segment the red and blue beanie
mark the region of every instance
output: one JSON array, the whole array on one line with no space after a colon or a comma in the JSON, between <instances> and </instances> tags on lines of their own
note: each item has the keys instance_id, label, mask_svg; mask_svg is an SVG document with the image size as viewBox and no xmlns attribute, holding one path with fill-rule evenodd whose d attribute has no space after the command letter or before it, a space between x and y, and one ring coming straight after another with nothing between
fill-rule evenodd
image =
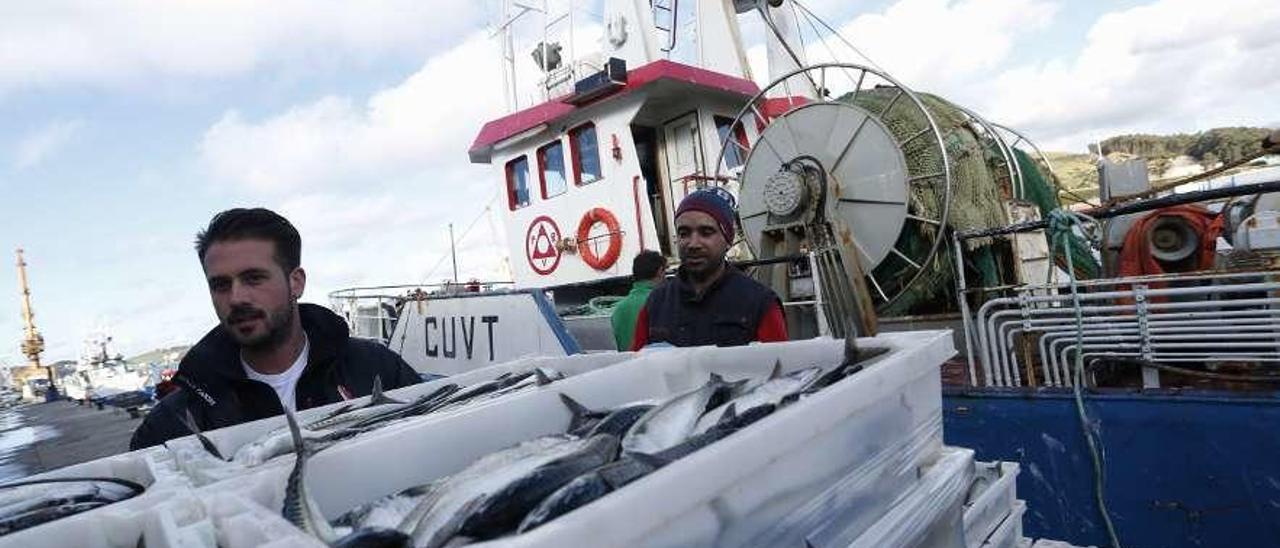
<instances>
[{"instance_id":1,"label":"red and blue beanie","mask_svg":"<svg viewBox=\"0 0 1280 548\"><path fill-rule=\"evenodd\" d=\"M721 188L716 187L698 190L686 196L679 205L676 212L676 218L687 211L698 211L708 214L716 221L727 241L733 242L735 234L734 224L735 208L735 200L729 192Z\"/></svg>"}]
</instances>

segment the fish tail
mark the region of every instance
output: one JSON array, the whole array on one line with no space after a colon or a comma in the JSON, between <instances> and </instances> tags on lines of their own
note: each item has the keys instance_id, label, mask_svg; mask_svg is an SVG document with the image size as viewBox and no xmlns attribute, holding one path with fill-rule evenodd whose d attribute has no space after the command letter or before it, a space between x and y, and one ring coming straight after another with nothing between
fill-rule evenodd
<instances>
[{"instance_id":1,"label":"fish tail","mask_svg":"<svg viewBox=\"0 0 1280 548\"><path fill-rule=\"evenodd\" d=\"M178 420L190 431L194 434L205 450L217 458L224 461L230 460L221 454L216 445L203 434L189 408L184 408L183 413L177 414Z\"/></svg>"}]
</instances>

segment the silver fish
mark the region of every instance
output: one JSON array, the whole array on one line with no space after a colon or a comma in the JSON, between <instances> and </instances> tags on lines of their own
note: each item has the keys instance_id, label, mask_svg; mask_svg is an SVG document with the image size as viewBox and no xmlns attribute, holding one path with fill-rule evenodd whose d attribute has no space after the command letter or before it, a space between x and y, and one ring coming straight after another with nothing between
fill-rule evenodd
<instances>
[{"instance_id":1,"label":"silver fish","mask_svg":"<svg viewBox=\"0 0 1280 548\"><path fill-rule=\"evenodd\" d=\"M412 411L411 407L419 405L427 398L446 393L451 385L445 386L428 395L406 404L387 397L382 393L380 377L375 377L373 391L370 402L363 406L354 408L344 407L300 428L304 439L309 440L313 449L317 450L328 443L346 438L371 429L402 412ZM282 427L273 430L259 438L238 448L230 461L246 466L256 466L293 451L290 428Z\"/></svg>"},{"instance_id":2,"label":"silver fish","mask_svg":"<svg viewBox=\"0 0 1280 548\"><path fill-rule=\"evenodd\" d=\"M582 447L570 454L542 466L484 497L484 502L473 509L463 522L459 533L472 538L491 539L516 529L529 512L549 496L574 479L613 460L618 451L619 439L615 436L604 434L586 439Z\"/></svg>"},{"instance_id":3,"label":"silver fish","mask_svg":"<svg viewBox=\"0 0 1280 548\"><path fill-rule=\"evenodd\" d=\"M145 490L142 486L130 481L107 478L47 478L43 479L16 481L0 485L0 535L34 526L133 497Z\"/></svg>"},{"instance_id":4,"label":"silver fish","mask_svg":"<svg viewBox=\"0 0 1280 548\"><path fill-rule=\"evenodd\" d=\"M410 545L408 536L398 530L379 528L358 528L341 537L323 517L322 513L306 489L305 474L309 451L293 413L286 408L286 418L296 456L295 464L286 482L286 493L281 514L291 523L300 529L334 548L370 548L381 547L406 548Z\"/></svg>"},{"instance_id":5,"label":"silver fish","mask_svg":"<svg viewBox=\"0 0 1280 548\"><path fill-rule=\"evenodd\" d=\"M466 520L485 503L487 496L497 492L546 465L581 450L590 442L557 435L540 437L485 456L450 477L401 522L399 529L410 530L416 546L434 548L441 546L461 530Z\"/></svg>"},{"instance_id":6,"label":"silver fish","mask_svg":"<svg viewBox=\"0 0 1280 548\"><path fill-rule=\"evenodd\" d=\"M369 403L353 409L346 407L310 423L306 424L303 428L314 431L319 430L324 430L351 423L355 423L391 410L402 408L408 404L388 397L384 394L380 376L374 376L372 391Z\"/></svg>"},{"instance_id":7,"label":"silver fish","mask_svg":"<svg viewBox=\"0 0 1280 548\"><path fill-rule=\"evenodd\" d=\"M739 414L763 405L771 404L777 406L781 404L784 398L804 391L822 376L822 368L812 367L793 372L770 380L709 411L699 419L692 433L697 434L706 432L720 422L729 406L733 405Z\"/></svg>"},{"instance_id":8,"label":"silver fish","mask_svg":"<svg viewBox=\"0 0 1280 548\"><path fill-rule=\"evenodd\" d=\"M528 513L517 528L516 533L522 533L540 526L564 514L609 494L613 490L606 481L596 472L591 471L576 478L546 498L533 510Z\"/></svg>"},{"instance_id":9,"label":"silver fish","mask_svg":"<svg viewBox=\"0 0 1280 548\"><path fill-rule=\"evenodd\" d=\"M308 450L301 430L292 412L285 408L286 419L296 457L295 463L287 480L282 515L296 527L330 545L334 544L339 538L308 493L305 481L305 471L308 458Z\"/></svg>"},{"instance_id":10,"label":"silver fish","mask_svg":"<svg viewBox=\"0 0 1280 548\"><path fill-rule=\"evenodd\" d=\"M709 381L697 388L671 397L646 413L628 430L622 442L622 449L628 453L655 453L680 443L692 434L698 421L710 406L718 405L717 401L729 397L748 381L725 382L719 375L712 373Z\"/></svg>"}]
</instances>

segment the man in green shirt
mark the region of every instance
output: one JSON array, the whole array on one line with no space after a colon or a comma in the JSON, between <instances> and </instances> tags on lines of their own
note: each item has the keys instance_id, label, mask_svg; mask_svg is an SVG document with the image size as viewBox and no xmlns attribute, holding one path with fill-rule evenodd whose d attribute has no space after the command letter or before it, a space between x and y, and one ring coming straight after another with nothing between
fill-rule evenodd
<instances>
[{"instance_id":1,"label":"man in green shirt","mask_svg":"<svg viewBox=\"0 0 1280 548\"><path fill-rule=\"evenodd\" d=\"M651 291L655 286L663 281L665 274L666 260L658 251L644 250L633 259L632 270L633 285L628 295L616 304L612 313L611 320L615 341L620 352L630 349L635 329L635 322L640 310L644 306Z\"/></svg>"}]
</instances>

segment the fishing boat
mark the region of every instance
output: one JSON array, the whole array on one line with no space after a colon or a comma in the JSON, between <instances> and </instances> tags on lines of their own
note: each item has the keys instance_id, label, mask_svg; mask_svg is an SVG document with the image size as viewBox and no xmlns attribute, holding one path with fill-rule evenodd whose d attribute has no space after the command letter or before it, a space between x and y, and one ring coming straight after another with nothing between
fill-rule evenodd
<instances>
[{"instance_id":1,"label":"fishing boat","mask_svg":"<svg viewBox=\"0 0 1280 548\"><path fill-rule=\"evenodd\" d=\"M120 354L112 354L108 347L113 338L100 330L87 337L79 360L60 375L58 380L60 391L68 398L101 406L113 401L119 397L143 392L151 384L149 371L139 370L131 367Z\"/></svg>"},{"instance_id":2,"label":"fishing boat","mask_svg":"<svg viewBox=\"0 0 1280 548\"><path fill-rule=\"evenodd\" d=\"M855 53L855 47L800 2L610 0L598 20L507 1L497 26L509 113L480 126L468 152L472 162L491 165L513 279L485 284L349 288L330 294L331 306L347 318L357 335L382 340L423 374L453 375L523 356L558 356L614 350L606 304L627 290L630 258L645 249L659 250L675 265L673 213L681 199L698 188L723 188L737 200L740 231L730 259L781 296L793 340L945 327L953 330L958 356L943 367L945 437L949 444L975 448L980 459L1022 462L1018 493L1028 500L1027 533L1081 544L1153 546L1272 546L1280 544L1280 476L1274 432L1280 420L1273 364L1280 359L1276 263L1280 240L1280 176L1265 173L1247 184L1213 183L1210 177L1235 165L1171 184L1151 184L1143 161L1100 161L1101 205L1068 211L1051 161L1029 136L940 96L914 89ZM752 74L741 36L747 23L766 37L768 77ZM573 29L595 24L600 47L588 55ZM851 53L813 62L816 44ZM1275 137L1249 159L1280 153Z\"/></svg>"}]
</instances>

